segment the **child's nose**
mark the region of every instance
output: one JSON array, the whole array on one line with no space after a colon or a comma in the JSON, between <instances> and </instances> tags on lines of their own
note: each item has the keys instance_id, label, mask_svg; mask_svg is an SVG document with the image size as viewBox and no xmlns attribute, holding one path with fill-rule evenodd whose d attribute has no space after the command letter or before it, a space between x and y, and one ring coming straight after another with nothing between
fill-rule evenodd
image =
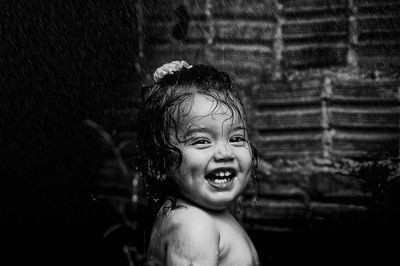
<instances>
[{"instance_id":1,"label":"child's nose","mask_svg":"<svg viewBox=\"0 0 400 266\"><path fill-rule=\"evenodd\" d=\"M225 160L232 160L234 157L232 150L229 144L230 143L225 143L221 142L217 144L214 154L214 158L216 161Z\"/></svg>"}]
</instances>

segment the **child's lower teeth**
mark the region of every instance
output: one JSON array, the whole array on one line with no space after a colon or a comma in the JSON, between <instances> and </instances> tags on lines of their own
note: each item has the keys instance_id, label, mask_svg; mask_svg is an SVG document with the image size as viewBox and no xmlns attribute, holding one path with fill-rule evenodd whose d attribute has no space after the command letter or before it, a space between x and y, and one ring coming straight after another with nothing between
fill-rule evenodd
<instances>
[{"instance_id":1,"label":"child's lower teeth","mask_svg":"<svg viewBox=\"0 0 400 266\"><path fill-rule=\"evenodd\" d=\"M227 179L215 179L215 182L218 183L224 183L228 181Z\"/></svg>"}]
</instances>

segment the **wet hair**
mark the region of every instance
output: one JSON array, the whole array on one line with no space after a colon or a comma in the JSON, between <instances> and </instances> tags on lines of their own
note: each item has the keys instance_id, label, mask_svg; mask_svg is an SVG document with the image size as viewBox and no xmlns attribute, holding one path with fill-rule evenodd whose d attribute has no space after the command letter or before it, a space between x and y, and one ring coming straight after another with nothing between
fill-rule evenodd
<instances>
[{"instance_id":1,"label":"wet hair","mask_svg":"<svg viewBox=\"0 0 400 266\"><path fill-rule=\"evenodd\" d=\"M139 167L142 173L146 197L152 201L163 204L167 199L171 200L173 209L179 195L177 186L169 174L182 163L182 153L174 144L178 138L178 131L183 124L185 115L189 113L194 95L204 95L213 99L217 103L213 111L219 106L224 106L231 115L246 126L246 117L244 105L235 92L236 85L231 77L226 73L206 65L196 65L190 68L184 68L171 74L166 75L162 79L150 86L144 86L142 94L142 106L140 112L138 133L139 145L142 158ZM258 163L258 152L249 141L252 157L253 172L256 168Z\"/></svg>"}]
</instances>

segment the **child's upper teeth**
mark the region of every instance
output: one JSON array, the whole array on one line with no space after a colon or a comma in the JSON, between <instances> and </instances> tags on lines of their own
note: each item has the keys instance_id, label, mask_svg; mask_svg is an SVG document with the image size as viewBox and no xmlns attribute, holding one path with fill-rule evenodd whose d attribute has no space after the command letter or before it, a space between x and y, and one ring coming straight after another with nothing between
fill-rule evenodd
<instances>
[{"instance_id":1,"label":"child's upper teeth","mask_svg":"<svg viewBox=\"0 0 400 266\"><path fill-rule=\"evenodd\" d=\"M231 174L231 172L227 171L223 172L218 172L214 175L223 177L226 176L230 176Z\"/></svg>"}]
</instances>

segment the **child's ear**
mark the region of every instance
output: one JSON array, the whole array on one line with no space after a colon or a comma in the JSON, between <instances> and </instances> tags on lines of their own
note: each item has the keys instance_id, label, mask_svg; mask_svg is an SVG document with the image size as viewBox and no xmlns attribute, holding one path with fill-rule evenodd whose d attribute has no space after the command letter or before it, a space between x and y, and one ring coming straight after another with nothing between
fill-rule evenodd
<instances>
[{"instance_id":1,"label":"child's ear","mask_svg":"<svg viewBox=\"0 0 400 266\"><path fill-rule=\"evenodd\" d=\"M171 159L169 162L169 166L167 170L166 169L166 174L168 177L172 177L175 176L176 171L180 168L179 167L178 163L176 159Z\"/></svg>"}]
</instances>

